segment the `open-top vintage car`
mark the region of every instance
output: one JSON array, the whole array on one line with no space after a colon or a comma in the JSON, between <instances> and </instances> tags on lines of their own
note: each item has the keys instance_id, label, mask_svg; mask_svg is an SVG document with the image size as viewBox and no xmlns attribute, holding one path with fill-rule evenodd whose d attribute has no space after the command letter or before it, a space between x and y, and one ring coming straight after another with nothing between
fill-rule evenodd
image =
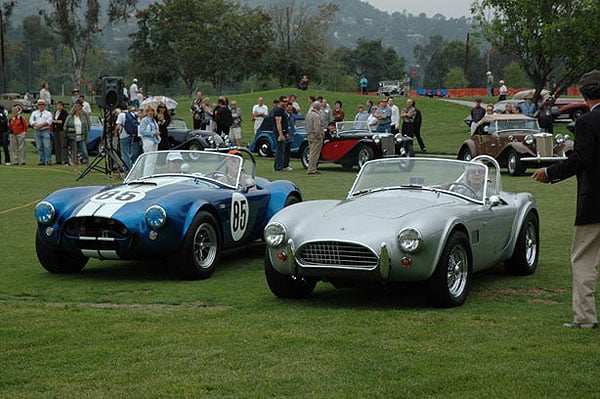
<instances>
[{"instance_id":1,"label":"open-top vintage car","mask_svg":"<svg viewBox=\"0 0 600 399\"><path fill-rule=\"evenodd\" d=\"M233 154L203 151L163 151L144 153L137 160L121 185L76 187L63 189L52 193L36 205L35 212L38 225L36 236L36 252L41 265L51 273L79 272L87 263L89 258L135 260L164 260L166 266L176 269L183 278L204 279L212 274L222 251L243 246L261 238L264 227L271 216L287 205L301 201L300 191L293 183L284 180L270 181L255 176L255 162L251 153L244 149L237 149Z\"/></svg>"},{"instance_id":2,"label":"open-top vintage car","mask_svg":"<svg viewBox=\"0 0 600 399\"><path fill-rule=\"evenodd\" d=\"M378 86L377 95L380 97L398 96L402 94L402 89L400 80L385 80L379 82Z\"/></svg>"},{"instance_id":3,"label":"open-top vintage car","mask_svg":"<svg viewBox=\"0 0 600 399\"><path fill-rule=\"evenodd\" d=\"M469 160L478 155L489 155L495 158L502 167L506 167L510 175L514 176L523 174L527 167L537 167L550 164L566 158L573 149L573 142L566 136L559 134L554 136L541 130L536 119L520 114L500 114L496 115L487 115L481 120L471 137L462 144L458 152L458 159Z\"/></svg>"},{"instance_id":4,"label":"open-top vintage car","mask_svg":"<svg viewBox=\"0 0 600 399\"><path fill-rule=\"evenodd\" d=\"M356 165L360 168L367 161L378 158L396 156L396 143L397 137L390 133L382 133L372 132L368 127L366 121L346 121L342 122L337 122L335 131L331 134L326 134L321 151L319 163L325 163L330 162L342 165L343 168L349 169ZM309 162L309 154L308 139L301 146L300 151L301 161L304 168L307 169ZM402 140L401 135L398 140Z\"/></svg>"},{"instance_id":5,"label":"open-top vintage car","mask_svg":"<svg viewBox=\"0 0 600 399\"><path fill-rule=\"evenodd\" d=\"M539 253L539 218L535 200L531 194L502 191L500 168L492 157L482 156L469 161L421 158L398 158L373 160L363 165L346 199L307 201L282 210L271 219L265 229L266 252L265 269L267 283L273 293L281 298L298 298L310 295L318 281L331 282L335 287L360 283L426 282L426 295L433 305L447 307L462 305L467 297L473 273L503 263L508 274L529 275L536 271Z\"/></svg>"},{"instance_id":6,"label":"open-top vintage car","mask_svg":"<svg viewBox=\"0 0 600 399\"><path fill-rule=\"evenodd\" d=\"M216 150L230 147L231 143L229 137L222 137L218 134L214 132L206 130L197 130L189 129L184 121L174 117L168 127L168 135L171 148L195 151L209 149Z\"/></svg>"}]
</instances>

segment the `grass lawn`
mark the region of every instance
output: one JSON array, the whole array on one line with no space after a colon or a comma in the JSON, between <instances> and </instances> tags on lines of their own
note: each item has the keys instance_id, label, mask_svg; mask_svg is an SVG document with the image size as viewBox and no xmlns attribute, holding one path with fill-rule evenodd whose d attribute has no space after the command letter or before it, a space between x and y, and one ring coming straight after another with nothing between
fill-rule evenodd
<instances>
[{"instance_id":1,"label":"grass lawn","mask_svg":"<svg viewBox=\"0 0 600 399\"><path fill-rule=\"evenodd\" d=\"M0 398L458 398L543 398L600 397L599 331L564 329L562 323L571 320L571 280L569 251L573 227L576 185L574 179L552 186L535 183L529 176L513 177L503 174L505 190L533 192L538 202L541 220L541 253L538 271L530 277L507 277L501 267L476 275L468 301L457 309L428 309L417 285L393 289L367 288L339 289L320 282L312 298L299 301L282 301L271 294L264 279L262 247L253 248L226 255L210 280L185 282L159 263L124 262L91 260L81 273L70 275L48 274L38 263L34 248L34 204L50 192L65 186L119 183L95 171L77 183L71 169L60 166L38 167L36 154L30 148L27 167L0 166L0 236L3 240L0 286ZM433 99L416 99L424 117L423 135L430 153L453 155L469 133L462 121L469 108ZM306 200L344 197L355 175L336 165L322 165L320 176L307 176L296 158L285 177L298 183ZM288 90L233 96L247 115L259 94L270 100ZM332 93L324 93L331 102L342 98L347 115L353 115L361 96ZM258 159L258 174L273 179L283 177L273 171L273 158ZM178 114L190 121L187 107L190 99L179 99ZM244 142L252 142L250 117L244 122ZM308 101L298 98L305 110Z\"/></svg>"}]
</instances>

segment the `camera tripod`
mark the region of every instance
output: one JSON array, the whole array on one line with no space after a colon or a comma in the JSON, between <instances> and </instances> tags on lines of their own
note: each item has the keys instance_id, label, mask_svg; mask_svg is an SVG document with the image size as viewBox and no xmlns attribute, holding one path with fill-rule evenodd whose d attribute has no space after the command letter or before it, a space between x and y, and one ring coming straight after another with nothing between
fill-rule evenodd
<instances>
[{"instance_id":1,"label":"camera tripod","mask_svg":"<svg viewBox=\"0 0 600 399\"><path fill-rule=\"evenodd\" d=\"M97 156L92 160L88 166L78 177L75 181L78 181L82 179L93 170L105 173L107 175L112 177L112 173L116 172L120 174L126 172L126 166L124 162L117 151L114 147L112 138L115 126L115 119L112 114L112 110L108 108L104 108L103 131L101 141L102 139L102 145ZM104 161L104 166L99 165Z\"/></svg>"}]
</instances>

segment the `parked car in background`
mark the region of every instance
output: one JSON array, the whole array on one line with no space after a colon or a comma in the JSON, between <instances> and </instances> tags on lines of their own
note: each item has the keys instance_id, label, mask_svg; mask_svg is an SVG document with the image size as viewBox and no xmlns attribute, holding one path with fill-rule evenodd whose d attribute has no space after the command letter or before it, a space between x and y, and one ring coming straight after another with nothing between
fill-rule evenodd
<instances>
[{"instance_id":1,"label":"parked car in background","mask_svg":"<svg viewBox=\"0 0 600 399\"><path fill-rule=\"evenodd\" d=\"M84 268L90 258L105 260L121 260L162 261L166 267L172 268L184 279L203 279L211 276L223 250L242 247L260 239L268 221L279 209L302 200L299 189L294 183L284 180L271 181L255 176L255 159L249 151L240 149L235 154L203 151L183 151L173 150L143 153L137 160L121 185L71 187L59 190L46 197L34 207L37 226L35 241L37 257L42 266L51 273L75 273Z\"/></svg>"},{"instance_id":2,"label":"parked car in background","mask_svg":"<svg viewBox=\"0 0 600 399\"><path fill-rule=\"evenodd\" d=\"M586 101L581 98L572 98L560 97L555 100L552 108L553 118L556 119L570 119L574 121L578 119L580 116L589 111L589 107Z\"/></svg>"},{"instance_id":3,"label":"parked car in background","mask_svg":"<svg viewBox=\"0 0 600 399\"><path fill-rule=\"evenodd\" d=\"M194 150L199 151L207 149L219 149L231 147L230 137L222 137L218 134L214 132L205 130L197 130L189 129L184 121L178 118L173 118L168 128L169 141L171 148L174 148L186 150Z\"/></svg>"},{"instance_id":4,"label":"parked car in background","mask_svg":"<svg viewBox=\"0 0 600 399\"><path fill-rule=\"evenodd\" d=\"M274 118L270 116L265 118L258 130L256 131L254 141L248 146L249 150L257 154L261 157L267 157L272 156L275 150L277 138L274 127ZM295 120L295 133L293 137L290 152L292 156L299 156L300 148L302 144L306 139L305 119L304 115L297 114Z\"/></svg>"},{"instance_id":5,"label":"parked car in background","mask_svg":"<svg viewBox=\"0 0 600 399\"><path fill-rule=\"evenodd\" d=\"M25 99L18 93L4 93L0 95L0 103L4 104L6 110L10 112L12 108L16 106L22 112L28 113L32 112L33 108L31 101Z\"/></svg>"},{"instance_id":6,"label":"parked car in background","mask_svg":"<svg viewBox=\"0 0 600 399\"><path fill-rule=\"evenodd\" d=\"M391 133L380 133L372 132L368 127L365 121L358 122L354 121L336 122L336 130L332 135L326 134L321 153L319 163L334 163L339 164L346 169L350 169L356 165L360 168L368 161L376 158L391 157L396 156L396 137ZM300 147L300 155L302 164L305 169L308 169L309 154L308 140L305 140ZM401 134L398 140L402 140Z\"/></svg>"},{"instance_id":7,"label":"parked car in background","mask_svg":"<svg viewBox=\"0 0 600 399\"><path fill-rule=\"evenodd\" d=\"M573 142L566 136L558 134L554 136L541 130L536 119L519 114L495 114L486 116L480 123L474 134L462 144L458 152L458 159L469 160L480 155L488 155L496 159L501 166L507 168L510 175L515 176L523 174L527 167L537 167L550 164L566 158L573 149Z\"/></svg>"},{"instance_id":8,"label":"parked car in background","mask_svg":"<svg viewBox=\"0 0 600 399\"><path fill-rule=\"evenodd\" d=\"M300 203L280 211L269 221L264 234L267 247L265 270L267 284L274 295L283 298L309 297L318 281L330 282L334 287L423 281L424 294L432 305L443 307L461 306L467 298L473 273L502 264L509 275L530 275L536 271L539 255L539 216L534 197L527 192L515 193L503 191L499 166L493 158L484 155L469 162L443 159L413 158L378 159L364 164L345 200L319 200Z\"/></svg>"},{"instance_id":9,"label":"parked car in background","mask_svg":"<svg viewBox=\"0 0 600 399\"><path fill-rule=\"evenodd\" d=\"M97 154L103 145L102 140L103 128L103 120L100 116L92 115L90 117L91 121L91 125L89 134L88 138L89 138L87 147L88 153L93 154Z\"/></svg>"},{"instance_id":10,"label":"parked car in background","mask_svg":"<svg viewBox=\"0 0 600 399\"><path fill-rule=\"evenodd\" d=\"M378 87L377 95L381 97L398 96L402 94L402 88L400 80L385 80L379 82Z\"/></svg>"}]
</instances>

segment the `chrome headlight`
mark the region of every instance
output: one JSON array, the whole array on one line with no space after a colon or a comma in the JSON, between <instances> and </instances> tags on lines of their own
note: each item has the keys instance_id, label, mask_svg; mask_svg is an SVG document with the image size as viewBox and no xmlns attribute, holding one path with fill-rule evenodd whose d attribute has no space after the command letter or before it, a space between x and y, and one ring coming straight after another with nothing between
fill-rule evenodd
<instances>
[{"instance_id":1,"label":"chrome headlight","mask_svg":"<svg viewBox=\"0 0 600 399\"><path fill-rule=\"evenodd\" d=\"M264 237L267 245L271 247L278 247L283 243L286 236L286 231L284 226L279 223L275 222L276 223L271 223L266 226L264 232Z\"/></svg>"},{"instance_id":2,"label":"chrome headlight","mask_svg":"<svg viewBox=\"0 0 600 399\"><path fill-rule=\"evenodd\" d=\"M524 140L527 145L533 145L535 142L535 137L532 135L527 135Z\"/></svg>"},{"instance_id":3,"label":"chrome headlight","mask_svg":"<svg viewBox=\"0 0 600 399\"><path fill-rule=\"evenodd\" d=\"M54 221L56 213L54 206L50 203L46 201L42 201L36 205L35 210L35 216L37 220L40 224L48 224Z\"/></svg>"},{"instance_id":4,"label":"chrome headlight","mask_svg":"<svg viewBox=\"0 0 600 399\"><path fill-rule=\"evenodd\" d=\"M373 140L375 144L379 144L381 141L381 136L379 135L375 135L372 137L372 141Z\"/></svg>"},{"instance_id":5,"label":"chrome headlight","mask_svg":"<svg viewBox=\"0 0 600 399\"><path fill-rule=\"evenodd\" d=\"M396 142L401 143L403 141L403 137L402 133L396 133L394 137Z\"/></svg>"},{"instance_id":6,"label":"chrome headlight","mask_svg":"<svg viewBox=\"0 0 600 399\"><path fill-rule=\"evenodd\" d=\"M557 144L561 144L564 143L565 140L563 135L562 134L558 134L555 136L555 140Z\"/></svg>"},{"instance_id":7,"label":"chrome headlight","mask_svg":"<svg viewBox=\"0 0 600 399\"><path fill-rule=\"evenodd\" d=\"M420 247L422 243L422 237L419 231L415 229L411 228L405 228L399 233L397 238L400 248L404 251L409 253L413 253L417 251Z\"/></svg>"},{"instance_id":8,"label":"chrome headlight","mask_svg":"<svg viewBox=\"0 0 600 399\"><path fill-rule=\"evenodd\" d=\"M564 137L564 141L566 141L570 140L570 138L569 134L565 134Z\"/></svg>"},{"instance_id":9,"label":"chrome headlight","mask_svg":"<svg viewBox=\"0 0 600 399\"><path fill-rule=\"evenodd\" d=\"M152 229L157 229L161 227L166 223L167 217L166 211L161 206L153 205L146 209L145 213L145 217L147 225Z\"/></svg>"}]
</instances>

